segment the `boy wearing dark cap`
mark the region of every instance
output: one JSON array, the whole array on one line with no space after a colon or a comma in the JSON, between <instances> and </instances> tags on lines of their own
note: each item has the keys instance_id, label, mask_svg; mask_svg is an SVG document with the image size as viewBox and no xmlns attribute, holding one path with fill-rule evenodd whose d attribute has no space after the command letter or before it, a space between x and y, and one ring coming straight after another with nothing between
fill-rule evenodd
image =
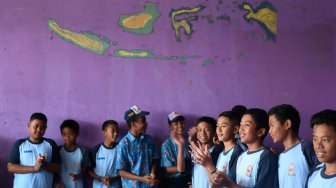
<instances>
[{"instance_id":1,"label":"boy wearing dark cap","mask_svg":"<svg viewBox=\"0 0 336 188\"><path fill-rule=\"evenodd\" d=\"M189 144L188 139L184 137L185 118L180 114L176 112L173 112L168 115L168 121L169 127L171 131L171 137L164 141L161 147L161 165L165 171L165 177L167 182L163 187L187 187L189 182L191 181L191 168L192 170L191 161L191 157L189 151Z\"/></svg>"},{"instance_id":2,"label":"boy wearing dark cap","mask_svg":"<svg viewBox=\"0 0 336 188\"><path fill-rule=\"evenodd\" d=\"M122 187L150 187L154 186L158 184L158 180L155 175L156 169L156 161L159 157L156 152L153 140L149 135L144 134L146 130L148 124L146 120L146 116L150 113L142 110L136 106L134 106L125 112L124 120L125 119L129 128L129 131L126 136L121 139L118 146L117 169L122 180Z\"/></svg>"}]
</instances>

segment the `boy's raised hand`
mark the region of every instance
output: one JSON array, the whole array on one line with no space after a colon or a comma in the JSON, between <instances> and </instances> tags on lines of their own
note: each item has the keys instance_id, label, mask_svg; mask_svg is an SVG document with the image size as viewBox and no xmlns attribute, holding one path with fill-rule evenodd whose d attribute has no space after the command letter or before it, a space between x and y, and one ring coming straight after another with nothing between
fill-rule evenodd
<instances>
[{"instance_id":1,"label":"boy's raised hand","mask_svg":"<svg viewBox=\"0 0 336 188\"><path fill-rule=\"evenodd\" d=\"M189 135L188 139L190 143L198 141L197 140L197 127L193 127L188 130L188 135Z\"/></svg>"},{"instance_id":2,"label":"boy's raised hand","mask_svg":"<svg viewBox=\"0 0 336 188\"><path fill-rule=\"evenodd\" d=\"M177 131L171 131L171 137L174 142L179 146L184 146L185 142L185 138L184 140L183 135L178 134Z\"/></svg>"},{"instance_id":3,"label":"boy's raised hand","mask_svg":"<svg viewBox=\"0 0 336 188\"><path fill-rule=\"evenodd\" d=\"M212 162L211 156L206 145L204 148L198 140L195 144L195 142L191 142L190 149L191 147L191 154L194 159L193 162L201 165L205 167L207 167L209 165L213 165Z\"/></svg>"},{"instance_id":4,"label":"boy's raised hand","mask_svg":"<svg viewBox=\"0 0 336 188\"><path fill-rule=\"evenodd\" d=\"M34 171L37 172L40 170L43 164L44 159L40 153L39 155L34 166Z\"/></svg>"}]
</instances>

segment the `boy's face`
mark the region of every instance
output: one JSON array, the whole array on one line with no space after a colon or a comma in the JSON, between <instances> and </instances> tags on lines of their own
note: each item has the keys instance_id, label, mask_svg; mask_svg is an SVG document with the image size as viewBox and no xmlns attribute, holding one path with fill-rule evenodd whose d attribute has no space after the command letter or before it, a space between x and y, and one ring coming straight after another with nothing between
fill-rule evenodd
<instances>
[{"instance_id":1,"label":"boy's face","mask_svg":"<svg viewBox=\"0 0 336 188\"><path fill-rule=\"evenodd\" d=\"M105 128L105 130L103 132L105 139L109 141L110 142L115 142L118 136L119 129L116 125L110 124Z\"/></svg>"},{"instance_id":2,"label":"boy's face","mask_svg":"<svg viewBox=\"0 0 336 188\"><path fill-rule=\"evenodd\" d=\"M68 127L64 127L66 128L63 128L61 134L64 141L65 145L72 145L76 144L76 139L77 135L74 130Z\"/></svg>"},{"instance_id":3,"label":"boy's face","mask_svg":"<svg viewBox=\"0 0 336 188\"><path fill-rule=\"evenodd\" d=\"M254 120L251 115L247 114L245 114L242 118L240 126L239 131L241 142L242 142L246 144L250 144L255 142L258 141L259 137L258 136L259 132L260 131L256 130L256 124Z\"/></svg>"},{"instance_id":4,"label":"boy's face","mask_svg":"<svg viewBox=\"0 0 336 188\"><path fill-rule=\"evenodd\" d=\"M46 122L43 121L38 119L35 119L33 120L28 123L28 127L30 134L30 138L34 140L34 141L39 140L42 138L45 132L47 127Z\"/></svg>"},{"instance_id":5,"label":"boy's face","mask_svg":"<svg viewBox=\"0 0 336 188\"><path fill-rule=\"evenodd\" d=\"M172 131L177 131L175 132L179 135L182 135L184 132L184 128L185 122L183 121L178 121L176 122L172 122L170 125L171 132Z\"/></svg>"},{"instance_id":6,"label":"boy's face","mask_svg":"<svg viewBox=\"0 0 336 188\"><path fill-rule=\"evenodd\" d=\"M197 126L197 139L203 144L207 144L213 142L213 139L215 132L212 127L208 123L204 122L199 122Z\"/></svg>"},{"instance_id":7,"label":"boy's face","mask_svg":"<svg viewBox=\"0 0 336 188\"><path fill-rule=\"evenodd\" d=\"M136 131L143 133L145 133L147 128L148 122L147 124L146 117L142 116L143 117L138 117L133 123L133 125Z\"/></svg>"},{"instance_id":8,"label":"boy's face","mask_svg":"<svg viewBox=\"0 0 336 188\"><path fill-rule=\"evenodd\" d=\"M271 115L270 117L269 115L269 124L270 130L269 128L269 133L272 138L274 143L276 143L283 142L287 134L288 127L287 125L282 125L277 119L275 115ZM284 123L286 124L286 122Z\"/></svg>"},{"instance_id":9,"label":"boy's face","mask_svg":"<svg viewBox=\"0 0 336 188\"><path fill-rule=\"evenodd\" d=\"M217 126L216 130L217 136L219 141L228 141L234 138L235 135L238 131L238 125L236 126L232 124L229 118L222 116L220 116L217 121Z\"/></svg>"},{"instance_id":10,"label":"boy's face","mask_svg":"<svg viewBox=\"0 0 336 188\"><path fill-rule=\"evenodd\" d=\"M334 128L325 124L317 124L319 125L314 125L313 130L313 141L314 149L318 159L321 163L336 163L336 132Z\"/></svg>"}]
</instances>

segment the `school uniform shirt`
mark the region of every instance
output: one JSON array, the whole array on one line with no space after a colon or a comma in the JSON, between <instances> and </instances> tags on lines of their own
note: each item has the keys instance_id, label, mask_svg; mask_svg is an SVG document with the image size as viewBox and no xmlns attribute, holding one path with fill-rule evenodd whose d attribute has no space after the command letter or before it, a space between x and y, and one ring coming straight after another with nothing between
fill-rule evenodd
<instances>
[{"instance_id":1,"label":"school uniform shirt","mask_svg":"<svg viewBox=\"0 0 336 188\"><path fill-rule=\"evenodd\" d=\"M206 171L206 169L202 166L198 164L195 163L192 170L192 188L211 188ZM223 150L223 146L222 144L218 144L208 149L211 155L212 161L215 165L217 163L219 155Z\"/></svg>"},{"instance_id":2,"label":"school uniform shirt","mask_svg":"<svg viewBox=\"0 0 336 188\"><path fill-rule=\"evenodd\" d=\"M219 154L218 160L216 165L216 169L219 171L223 172L229 176L232 181L236 182L236 166L238 158L244 150L242 149L240 145L237 144L229 150L227 152L223 151Z\"/></svg>"},{"instance_id":3,"label":"school uniform shirt","mask_svg":"<svg viewBox=\"0 0 336 188\"><path fill-rule=\"evenodd\" d=\"M116 168L117 150L117 146L113 148L108 148L102 143L97 145L91 150L90 155L91 167L94 172L96 175L101 177L105 176L114 177L118 175ZM121 188L121 183L119 179L112 182L110 186L107 186L100 181L101 180L94 179L93 182L93 188L109 188L107 187L114 188Z\"/></svg>"},{"instance_id":4,"label":"school uniform shirt","mask_svg":"<svg viewBox=\"0 0 336 188\"><path fill-rule=\"evenodd\" d=\"M165 140L162 145L161 148L161 167L168 167L177 166L178 146L170 137L169 139ZM191 156L189 152L190 151L189 147L189 143L185 137L184 151L183 156L184 156L185 164L185 171L182 173L165 173L165 177L170 178L178 178L186 176L191 174Z\"/></svg>"},{"instance_id":5,"label":"school uniform shirt","mask_svg":"<svg viewBox=\"0 0 336 188\"><path fill-rule=\"evenodd\" d=\"M57 145L52 139L42 138L41 142L37 143L33 143L27 138L25 139L21 139L16 142L13 147L9 157L8 163L17 164L25 166L34 166L39 155L39 154L43 156L45 162L52 163L60 163L61 161ZM38 172L21 174L17 173L14 173L14 179L13 188L36 188L40 187L47 188L51 188L53 183L53 173L41 168Z\"/></svg>"},{"instance_id":6,"label":"school uniform shirt","mask_svg":"<svg viewBox=\"0 0 336 188\"><path fill-rule=\"evenodd\" d=\"M314 151L313 146L310 142L302 141L288 149L280 154L279 159L278 166L279 188L303 188L306 182L308 174L313 167L318 164L318 161Z\"/></svg>"},{"instance_id":7,"label":"school uniform shirt","mask_svg":"<svg viewBox=\"0 0 336 188\"><path fill-rule=\"evenodd\" d=\"M306 188L320 188L318 187L325 188L335 188L336 186L336 174L332 175L326 175L325 172L326 169L325 164L321 164L317 166L309 173L308 179L306 184Z\"/></svg>"},{"instance_id":8,"label":"school uniform shirt","mask_svg":"<svg viewBox=\"0 0 336 188\"><path fill-rule=\"evenodd\" d=\"M266 188L264 187L274 188L278 187L278 159L277 155L268 149L264 148L253 152L247 151L243 152L239 158L238 157L236 172L236 183L244 187Z\"/></svg>"},{"instance_id":9,"label":"school uniform shirt","mask_svg":"<svg viewBox=\"0 0 336 188\"><path fill-rule=\"evenodd\" d=\"M154 159L158 159L159 157L152 139L149 135L143 134L141 135L138 141L129 131L126 136L123 137L119 143L118 148L117 166L117 170L124 170L137 175L138 176L146 176L150 175L151 169ZM133 188L133 187L142 188L146 188L151 186L142 182L137 181L124 178L121 178L122 183L122 187Z\"/></svg>"},{"instance_id":10,"label":"school uniform shirt","mask_svg":"<svg viewBox=\"0 0 336 188\"><path fill-rule=\"evenodd\" d=\"M65 187L66 188L82 188L83 186L83 179L78 179L74 182L69 174L80 174L83 168L88 168L90 164L89 157L89 155L86 149L80 146L79 146L73 151L69 151L63 146L61 146L59 151L62 161L61 169L59 174L62 182Z\"/></svg>"}]
</instances>

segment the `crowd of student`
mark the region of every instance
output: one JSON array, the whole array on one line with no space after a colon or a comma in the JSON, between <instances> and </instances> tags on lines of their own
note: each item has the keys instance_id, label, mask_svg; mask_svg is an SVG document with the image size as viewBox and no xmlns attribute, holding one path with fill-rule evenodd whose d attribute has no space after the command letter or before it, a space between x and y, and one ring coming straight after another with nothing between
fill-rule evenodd
<instances>
[{"instance_id":1,"label":"crowd of student","mask_svg":"<svg viewBox=\"0 0 336 188\"><path fill-rule=\"evenodd\" d=\"M124 116L130 131L116 144L119 128L118 123L113 120L106 120L102 126L104 141L89 151L75 142L80 132L80 125L74 120L65 120L60 126L61 134L65 144L58 147L54 141L43 137L47 127L47 117L41 113L33 113L28 124L29 137L16 141L9 156L7 168L10 173L14 173L14 180L13 187L19 188L84 187L83 181L87 174L93 179L92 187L96 188L105 187L143 188L156 186L177 188L188 187L198 188L219 187L265 187L269 188L284 187L298 188L303 187L336 187L336 111L327 109L313 115L310 122L313 132L312 143L299 137L300 117L299 113L292 105L284 104L273 107L267 112L262 109L255 108L247 109L239 104L229 111L221 112L216 120L211 117L202 117L198 119L194 127L185 136L185 117L179 113L173 112L168 115L168 122L171 133L170 137L164 141L161 147L161 153L155 149L154 141L149 135L145 134L148 124L145 117L150 114L135 106L126 111ZM262 143L268 132L275 143L283 143L284 151L279 154Z\"/></svg>"}]
</instances>

